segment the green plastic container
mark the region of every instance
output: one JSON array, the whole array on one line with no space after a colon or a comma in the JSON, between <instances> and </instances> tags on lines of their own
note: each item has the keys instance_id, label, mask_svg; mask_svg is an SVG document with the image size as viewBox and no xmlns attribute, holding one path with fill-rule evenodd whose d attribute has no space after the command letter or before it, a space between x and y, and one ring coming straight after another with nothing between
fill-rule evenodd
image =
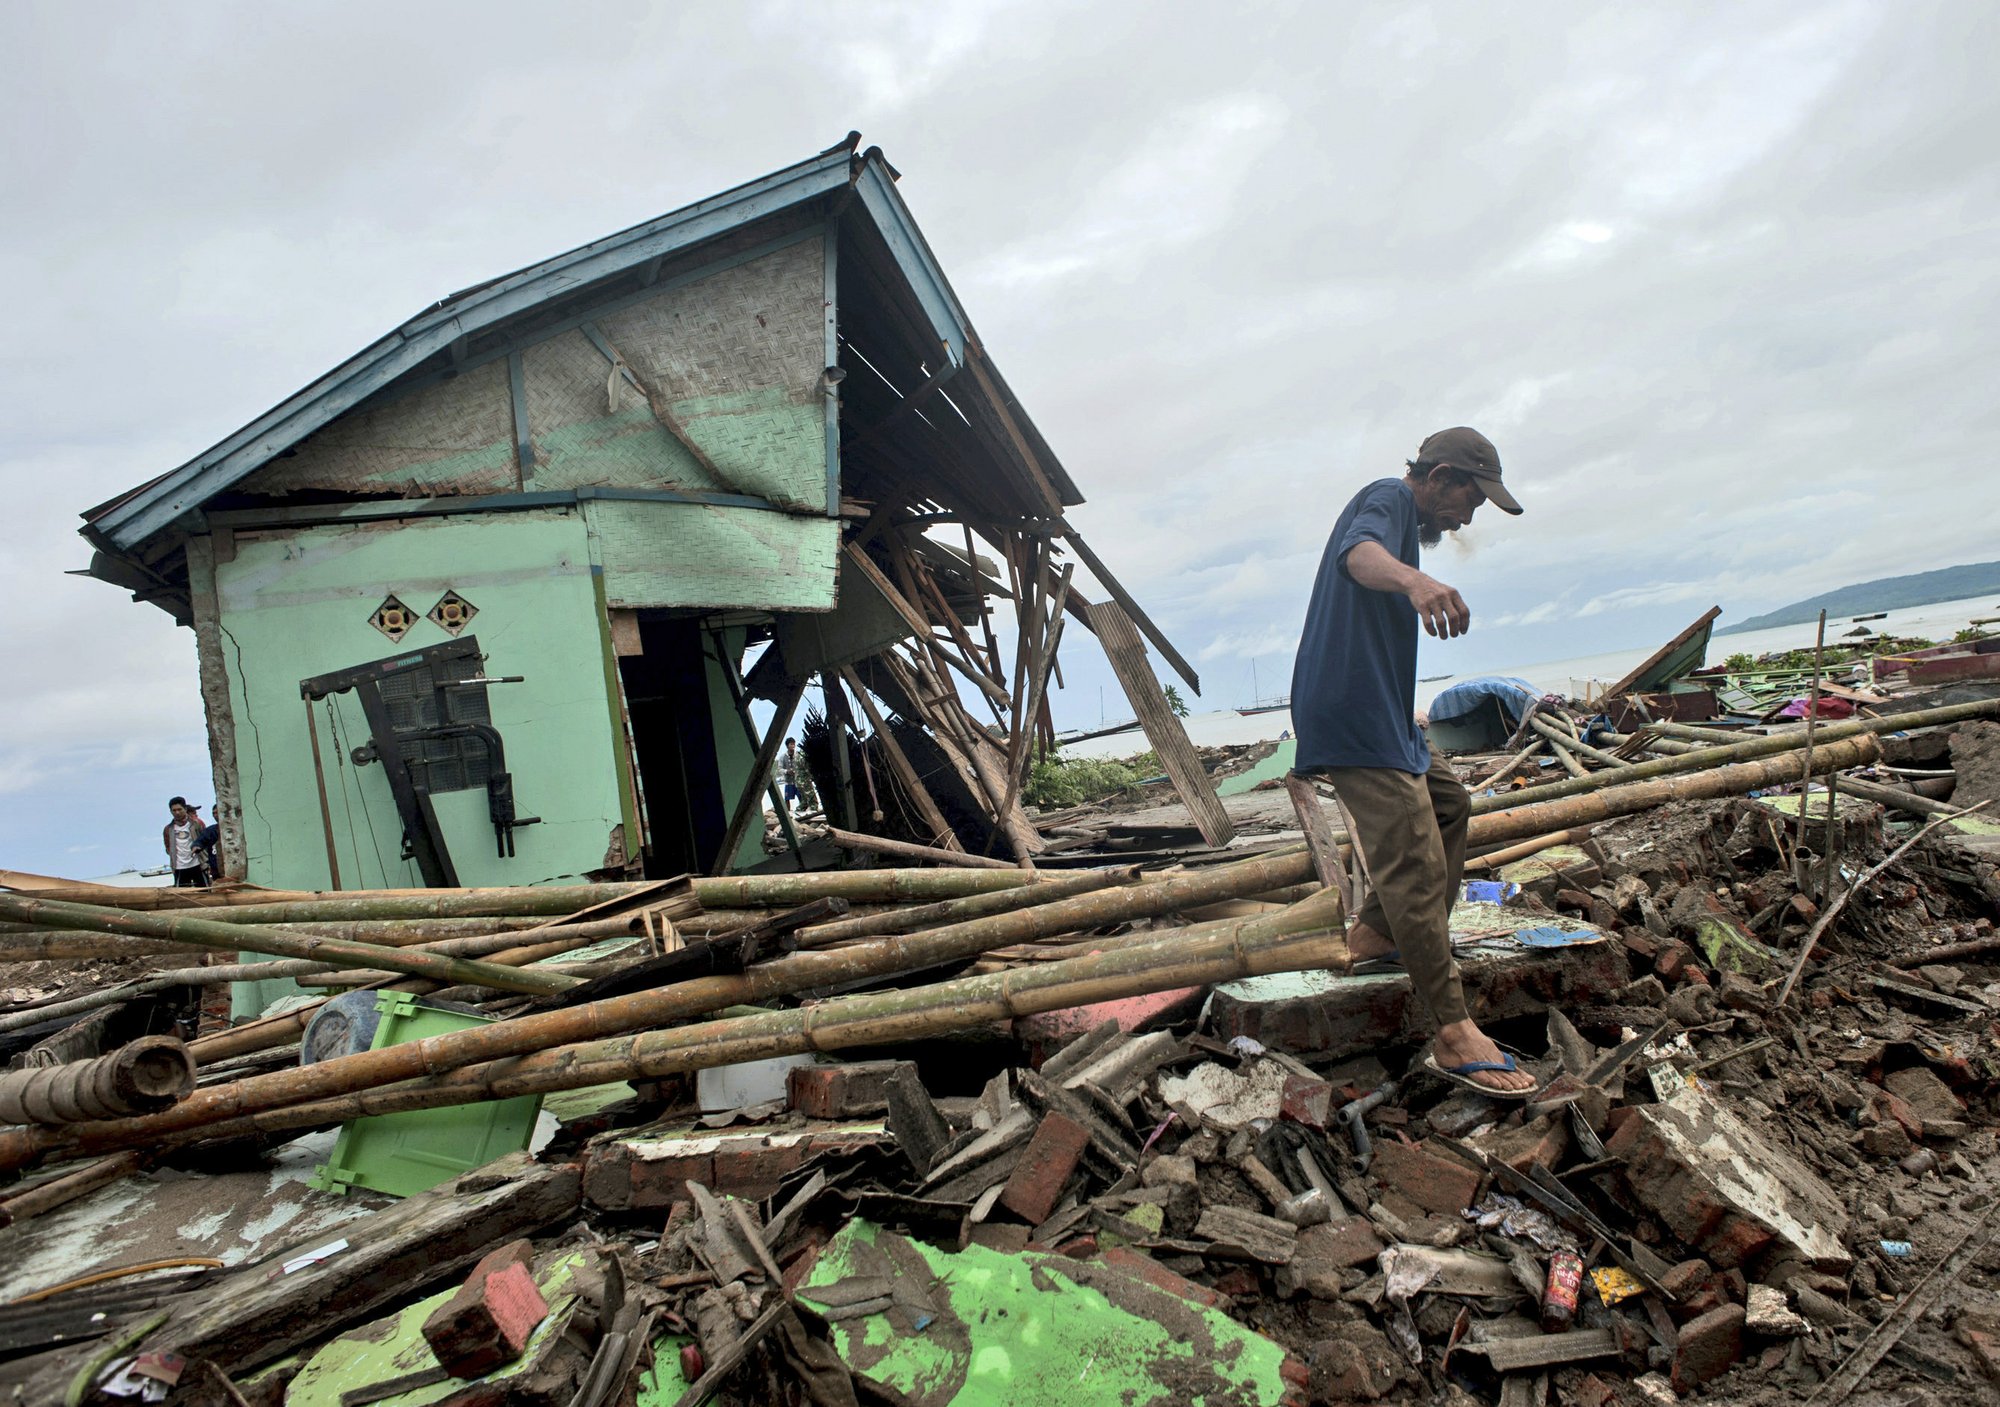
<instances>
[{"instance_id":1,"label":"green plastic container","mask_svg":"<svg viewBox=\"0 0 2000 1407\"><path fill-rule=\"evenodd\" d=\"M311 1179L312 1186L344 1194L352 1186L399 1196L411 1196L528 1145L540 1110L541 1096L524 1097L366 1117L344 1124L330 1159ZM424 1007L409 993L385 991L378 995L379 1022L371 1050L486 1023L490 1017Z\"/></svg>"}]
</instances>

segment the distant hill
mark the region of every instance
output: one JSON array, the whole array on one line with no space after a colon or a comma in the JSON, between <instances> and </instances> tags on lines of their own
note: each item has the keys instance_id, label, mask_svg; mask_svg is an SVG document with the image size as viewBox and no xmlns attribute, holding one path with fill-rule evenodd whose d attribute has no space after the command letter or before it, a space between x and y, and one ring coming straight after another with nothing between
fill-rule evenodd
<instances>
[{"instance_id":1,"label":"distant hill","mask_svg":"<svg viewBox=\"0 0 2000 1407\"><path fill-rule=\"evenodd\" d=\"M1719 635L1739 633L1764 628L1816 621L1820 610L1825 609L1830 620L1867 612L1892 610L2000 592L2000 561L1963 565L1846 586L1731 625L1714 633Z\"/></svg>"}]
</instances>

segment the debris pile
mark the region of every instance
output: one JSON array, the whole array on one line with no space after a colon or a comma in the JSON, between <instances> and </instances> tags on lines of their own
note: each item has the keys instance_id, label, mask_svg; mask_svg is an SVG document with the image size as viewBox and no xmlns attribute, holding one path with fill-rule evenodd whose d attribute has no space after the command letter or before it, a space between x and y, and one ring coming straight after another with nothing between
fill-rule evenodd
<instances>
[{"instance_id":1,"label":"debris pile","mask_svg":"<svg viewBox=\"0 0 2000 1407\"><path fill-rule=\"evenodd\" d=\"M1712 741L1635 729L1542 785L1483 788L1454 936L1475 1014L1538 1079L1531 1099L1505 1103L1426 1072L1423 1019L1400 972L1350 973L1341 937L1351 858L1331 820L1301 801L1306 843L1063 870L953 865L540 889L294 896L233 890L125 895L14 884L0 899L16 962L120 961L127 976L102 992L47 991L1 1017L17 1066L86 1072L123 1049L164 1071L121 1108L19 1095L0 1141L8 1241L0 1373L17 1400L334 1403L1354 1402L1617 1403L1854 1399L1857 1386L1972 1401L1999 1380L2000 980L1993 822L1897 786L1892 761L2000 713L1989 701ZM193 1030L191 994L228 966L190 964L188 948L268 952L336 995L235 1028ZM123 1229L157 1203L168 1221L141 1239Z\"/></svg>"}]
</instances>

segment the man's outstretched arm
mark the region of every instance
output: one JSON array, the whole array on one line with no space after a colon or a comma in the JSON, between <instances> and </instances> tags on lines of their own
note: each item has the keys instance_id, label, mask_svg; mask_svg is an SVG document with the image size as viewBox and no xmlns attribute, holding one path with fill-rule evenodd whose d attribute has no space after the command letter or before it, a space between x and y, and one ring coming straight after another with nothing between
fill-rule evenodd
<instances>
[{"instance_id":1,"label":"man's outstretched arm","mask_svg":"<svg viewBox=\"0 0 2000 1407\"><path fill-rule=\"evenodd\" d=\"M1457 590L1398 560L1381 544L1372 540L1358 543L1346 554L1345 565L1349 576L1366 589L1404 594L1417 611L1427 632L1437 638L1451 638L1468 633L1470 622L1469 610Z\"/></svg>"}]
</instances>

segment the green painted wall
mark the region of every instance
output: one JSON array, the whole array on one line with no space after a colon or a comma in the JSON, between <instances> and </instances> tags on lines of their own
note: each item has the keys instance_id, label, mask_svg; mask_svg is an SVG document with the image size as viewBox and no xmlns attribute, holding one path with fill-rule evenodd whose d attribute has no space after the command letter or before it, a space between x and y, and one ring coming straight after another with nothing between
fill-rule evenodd
<instances>
[{"instance_id":1,"label":"green painted wall","mask_svg":"<svg viewBox=\"0 0 2000 1407\"><path fill-rule=\"evenodd\" d=\"M782 514L760 509L664 502L589 500L583 507L592 538L593 557L603 567L608 605L615 607L706 607L829 611L836 605L840 520L825 517Z\"/></svg>"},{"instance_id":2,"label":"green painted wall","mask_svg":"<svg viewBox=\"0 0 2000 1407\"><path fill-rule=\"evenodd\" d=\"M490 713L505 742L520 814L541 816L544 823L515 831L516 857L498 859L483 788L439 795L434 804L464 885L530 884L583 874L602 865L613 828L623 820L618 775L623 742L613 731L605 690L604 642L584 521L573 509L547 510L237 534L234 559L216 565L217 600L235 724L249 880L276 887L318 889L330 882L300 680L448 640L428 619L394 644L367 622L389 592L420 614L452 588L479 610L470 624L493 675L524 675L524 683L489 687ZM399 859L401 829L381 766L354 767L347 752L369 737L359 702L346 693L314 708L344 888L420 885L414 864Z\"/></svg>"},{"instance_id":3,"label":"green painted wall","mask_svg":"<svg viewBox=\"0 0 2000 1407\"><path fill-rule=\"evenodd\" d=\"M741 659L747 634L743 629L727 629L715 633L721 644L722 660L710 655L705 658L710 712L726 820L746 784L756 761L756 752L741 722L741 716L724 672L727 664ZM738 848L733 864L739 868L754 866L769 858L763 846L764 826L753 821Z\"/></svg>"}]
</instances>

